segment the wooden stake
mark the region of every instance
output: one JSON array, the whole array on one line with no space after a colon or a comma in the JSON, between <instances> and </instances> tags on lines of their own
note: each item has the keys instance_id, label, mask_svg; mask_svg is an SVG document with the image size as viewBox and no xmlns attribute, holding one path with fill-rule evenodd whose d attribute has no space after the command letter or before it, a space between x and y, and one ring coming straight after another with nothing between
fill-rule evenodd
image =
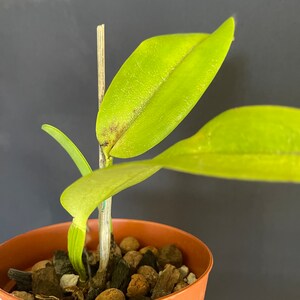
<instances>
[{"instance_id":1,"label":"wooden stake","mask_svg":"<svg viewBox=\"0 0 300 300\"><path fill-rule=\"evenodd\" d=\"M97 273L98 276L95 276L96 285L101 286L104 281L105 283L106 274L106 270L109 259L111 238L111 204L112 200L110 198L101 203L98 208L99 214L98 218L99 226L99 240L100 262L99 269ZM105 28L104 24L97 27L97 54L98 76L98 103L99 109L103 100L105 92ZM103 168L107 167L107 162L104 154L99 144L99 168Z\"/></svg>"},{"instance_id":2,"label":"wooden stake","mask_svg":"<svg viewBox=\"0 0 300 300\"><path fill-rule=\"evenodd\" d=\"M103 24L98 26L97 27L97 56L98 78L98 109L99 109L104 97L105 91L105 25ZM99 144L99 168L103 168L106 164L104 154Z\"/></svg>"}]
</instances>

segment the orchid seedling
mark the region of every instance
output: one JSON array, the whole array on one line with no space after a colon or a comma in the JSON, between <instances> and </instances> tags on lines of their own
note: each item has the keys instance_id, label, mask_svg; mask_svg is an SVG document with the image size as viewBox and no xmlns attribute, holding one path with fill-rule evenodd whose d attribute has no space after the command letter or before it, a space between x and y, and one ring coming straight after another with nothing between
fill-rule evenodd
<instances>
[{"instance_id":1,"label":"orchid seedling","mask_svg":"<svg viewBox=\"0 0 300 300\"><path fill-rule=\"evenodd\" d=\"M88 219L94 210L103 202L117 193L146 179L163 168L192 174L246 180L282 181L287 182L300 182L300 110L295 108L272 106L250 106L231 109L214 118L191 137L178 142L152 159L127 162L116 164L112 163L113 158L131 158L144 153L156 145L171 133L193 108L212 81L224 61L234 37L234 19L230 18L211 34L196 33L190 34L176 34L153 37L141 43L123 65L109 86L99 110L96 123L96 134L107 165L103 168L93 171L77 147L58 129L49 125L43 125L43 129L61 144L75 162L83 176L65 189L61 196L61 204L73 217L68 236L68 249L70 260L83 281L88 278L82 261ZM105 259L101 260L99 270L105 270L108 260L107 254ZM106 239L106 249L110 247L110 241ZM106 255L100 252L100 257Z\"/></svg>"}]
</instances>

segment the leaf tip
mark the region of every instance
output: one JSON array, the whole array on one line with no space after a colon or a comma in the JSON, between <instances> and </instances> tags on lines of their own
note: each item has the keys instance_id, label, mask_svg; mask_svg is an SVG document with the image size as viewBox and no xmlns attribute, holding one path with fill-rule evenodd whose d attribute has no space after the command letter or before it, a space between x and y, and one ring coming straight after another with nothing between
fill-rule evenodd
<instances>
[{"instance_id":1,"label":"leaf tip","mask_svg":"<svg viewBox=\"0 0 300 300\"><path fill-rule=\"evenodd\" d=\"M41 129L47 133L49 133L49 129L53 128L54 127L48 124L44 123L43 125L42 123Z\"/></svg>"},{"instance_id":2,"label":"leaf tip","mask_svg":"<svg viewBox=\"0 0 300 300\"><path fill-rule=\"evenodd\" d=\"M220 29L224 29L222 30L226 32L230 35L232 35L232 41L234 41L234 36L236 21L235 16L232 16L230 17L225 21L223 23L217 30L218 31Z\"/></svg>"}]
</instances>

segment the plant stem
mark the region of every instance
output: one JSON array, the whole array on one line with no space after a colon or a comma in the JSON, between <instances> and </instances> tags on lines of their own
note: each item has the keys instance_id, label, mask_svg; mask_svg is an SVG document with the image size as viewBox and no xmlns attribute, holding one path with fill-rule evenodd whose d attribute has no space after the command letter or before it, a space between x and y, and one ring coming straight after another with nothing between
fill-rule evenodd
<instances>
[{"instance_id":1,"label":"plant stem","mask_svg":"<svg viewBox=\"0 0 300 300\"><path fill-rule=\"evenodd\" d=\"M110 251L111 235L111 229L110 225L111 221L111 206L112 198L109 198L99 205L98 210L99 236L99 243L100 261L99 270L102 274L106 269L108 264ZM105 28L104 24L97 27L97 45L98 85L98 101L99 109L103 99L105 91ZM110 163L106 158L99 144L99 168L103 168L107 167Z\"/></svg>"}]
</instances>

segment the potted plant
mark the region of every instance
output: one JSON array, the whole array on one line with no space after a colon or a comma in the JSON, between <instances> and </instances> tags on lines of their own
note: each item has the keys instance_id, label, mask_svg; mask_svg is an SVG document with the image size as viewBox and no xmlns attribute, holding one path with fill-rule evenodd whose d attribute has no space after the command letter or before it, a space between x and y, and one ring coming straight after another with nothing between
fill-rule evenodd
<instances>
[{"instance_id":1,"label":"potted plant","mask_svg":"<svg viewBox=\"0 0 300 300\"><path fill-rule=\"evenodd\" d=\"M100 105L96 125L96 132L100 147L100 169L93 172L85 158L71 140L55 127L44 124L43 129L59 142L69 154L81 172L82 177L72 184L62 193L61 200L62 206L74 217L71 226L65 224L52 227L50 236L58 232L62 234L58 241L58 247L66 248L66 239L68 239L68 252L71 263L83 282L89 282L90 286L104 289L110 255L112 231L117 241L128 235L137 235L141 240L145 234L159 230L160 235L170 243L183 242L180 246L198 278L195 283L180 291L161 299L204 299L207 278L212 265L212 257L206 246L187 234L167 226L144 222L116 220L111 227L111 197L117 193L146 179L163 168L200 175L247 180L258 180L300 182L300 109L274 106L254 106L236 108L225 112L210 121L193 136L177 143L152 159L113 164L113 157L122 158L131 158L144 153L164 139L183 119L195 105L215 76L226 56L234 37L234 19L229 17L213 34L178 34L154 37L143 42L126 61L113 80L103 99L104 87L100 86ZM83 259L85 245L96 246L95 237L97 231L95 221L88 222L88 218L98 206L99 212L99 237L100 259L99 268L95 276L89 278ZM193 265L196 261L191 258L198 251L202 254L203 264L198 267ZM13 251L15 246L13 241L12 246L2 245L0 251L7 253ZM40 259L53 250L48 248L40 256L34 251L33 255ZM34 234L41 240L45 235L37 230ZM17 266L25 268L30 266L18 261ZM0 298L12 297L1 291ZM5 283L5 275L1 274L0 283ZM156 241L157 246L161 246L161 239ZM30 264L34 263L30 254Z\"/></svg>"}]
</instances>

